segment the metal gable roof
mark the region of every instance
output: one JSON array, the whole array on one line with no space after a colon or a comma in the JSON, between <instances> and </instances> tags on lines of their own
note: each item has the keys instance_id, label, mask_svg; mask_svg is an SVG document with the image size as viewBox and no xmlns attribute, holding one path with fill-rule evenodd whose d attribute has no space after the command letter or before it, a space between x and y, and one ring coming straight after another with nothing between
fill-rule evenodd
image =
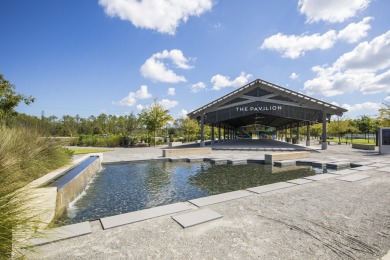
<instances>
[{"instance_id":1,"label":"metal gable roof","mask_svg":"<svg viewBox=\"0 0 390 260\"><path fill-rule=\"evenodd\" d=\"M214 110L218 110L218 107L227 103L235 99L239 98L253 89L260 88L272 93L278 94L301 104L303 104L317 110L324 111L330 115L337 115L341 116L343 113L348 111L348 110L306 95L288 89L266 81L259 79L257 79L233 91L220 98L205 105L189 113L188 116L191 118L195 118L201 116L202 113L206 113Z\"/></svg>"}]
</instances>

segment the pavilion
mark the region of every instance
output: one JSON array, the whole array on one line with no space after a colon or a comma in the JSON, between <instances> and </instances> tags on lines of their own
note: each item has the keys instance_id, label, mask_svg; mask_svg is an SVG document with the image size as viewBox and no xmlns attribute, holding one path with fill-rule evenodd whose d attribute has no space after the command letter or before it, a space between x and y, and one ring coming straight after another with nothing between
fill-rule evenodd
<instances>
[{"instance_id":1,"label":"pavilion","mask_svg":"<svg viewBox=\"0 0 390 260\"><path fill-rule=\"evenodd\" d=\"M296 128L296 139L299 140L299 131L300 127L306 126L306 145L310 147L310 125L317 123L322 123L322 149L327 150L326 133L326 123L332 115L342 116L347 110L337 106L265 81L260 79L256 79L250 83L239 88L224 96L189 113L188 116L193 119L197 119L201 126L201 140L200 145L204 147L204 124L211 125L211 141L213 145L215 138L215 132L214 128L218 127L218 140L225 139L233 139L237 138L237 129L244 126L251 126L255 128L259 126L273 127L278 134L282 133L287 137L287 129ZM224 131L224 137L221 139L221 127ZM291 130L289 141L293 140Z\"/></svg>"}]
</instances>

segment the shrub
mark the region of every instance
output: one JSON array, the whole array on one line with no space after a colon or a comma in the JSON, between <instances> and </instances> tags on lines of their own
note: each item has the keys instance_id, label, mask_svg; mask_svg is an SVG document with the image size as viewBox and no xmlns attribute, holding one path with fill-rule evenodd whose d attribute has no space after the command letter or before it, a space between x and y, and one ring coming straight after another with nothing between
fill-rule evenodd
<instances>
[{"instance_id":1,"label":"shrub","mask_svg":"<svg viewBox=\"0 0 390 260\"><path fill-rule=\"evenodd\" d=\"M49 138L42 138L35 131L18 128L11 129L0 125L0 256L4 256L4 258L9 258L12 254L17 257L20 253L11 251L18 247L11 247L15 241L12 235L12 231L17 227L19 231L23 231L23 228L31 228L31 214L28 213L28 207L25 206L26 200L18 196L18 192L23 186L55 169L62 167L70 162L72 153L68 149L61 147L55 139Z\"/></svg>"}]
</instances>

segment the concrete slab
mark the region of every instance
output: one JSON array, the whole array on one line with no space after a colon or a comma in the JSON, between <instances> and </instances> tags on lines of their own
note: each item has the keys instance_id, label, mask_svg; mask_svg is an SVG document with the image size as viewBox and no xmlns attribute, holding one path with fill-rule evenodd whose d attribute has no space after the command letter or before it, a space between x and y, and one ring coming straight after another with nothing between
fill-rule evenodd
<instances>
[{"instance_id":1,"label":"concrete slab","mask_svg":"<svg viewBox=\"0 0 390 260\"><path fill-rule=\"evenodd\" d=\"M203 162L204 160L204 158L202 157L194 157L192 158L186 158L186 162Z\"/></svg>"},{"instance_id":2,"label":"concrete slab","mask_svg":"<svg viewBox=\"0 0 390 260\"><path fill-rule=\"evenodd\" d=\"M357 167L353 168L354 170L361 171L373 170L377 170L378 169L377 167L367 166L360 166L362 167Z\"/></svg>"},{"instance_id":3,"label":"concrete slab","mask_svg":"<svg viewBox=\"0 0 390 260\"><path fill-rule=\"evenodd\" d=\"M208 205L215 204L223 202L241 198L253 195L250 192L242 190L238 190L238 191L229 192L202 198L191 200L189 200L189 202L199 207L207 206Z\"/></svg>"},{"instance_id":4,"label":"concrete slab","mask_svg":"<svg viewBox=\"0 0 390 260\"><path fill-rule=\"evenodd\" d=\"M375 162L369 161L363 161L361 162L355 162L351 163L351 167L355 168L354 167L366 166L371 165Z\"/></svg>"},{"instance_id":5,"label":"concrete slab","mask_svg":"<svg viewBox=\"0 0 390 260\"><path fill-rule=\"evenodd\" d=\"M217 219L222 218L222 215L210 209L202 209L196 211L177 216L172 216L172 220L173 219L184 228L186 228L203 223L211 221Z\"/></svg>"},{"instance_id":6,"label":"concrete slab","mask_svg":"<svg viewBox=\"0 0 390 260\"><path fill-rule=\"evenodd\" d=\"M61 240L80 236L84 235L89 234L92 232L91 227L89 222L84 222L80 223L47 230L40 232L39 237L36 237L29 240L26 244L26 246L35 246L49 243Z\"/></svg>"},{"instance_id":7,"label":"concrete slab","mask_svg":"<svg viewBox=\"0 0 390 260\"><path fill-rule=\"evenodd\" d=\"M350 162L346 161L338 161L336 162L327 163L326 166L326 167L332 169L341 169L350 168Z\"/></svg>"},{"instance_id":8,"label":"concrete slab","mask_svg":"<svg viewBox=\"0 0 390 260\"><path fill-rule=\"evenodd\" d=\"M389 167L390 165L386 163L375 163L369 166L376 167Z\"/></svg>"},{"instance_id":9,"label":"concrete slab","mask_svg":"<svg viewBox=\"0 0 390 260\"><path fill-rule=\"evenodd\" d=\"M390 166L386 167L381 167L376 169L377 171L386 172L390 173Z\"/></svg>"},{"instance_id":10,"label":"concrete slab","mask_svg":"<svg viewBox=\"0 0 390 260\"><path fill-rule=\"evenodd\" d=\"M247 159L247 163L254 163L261 164L265 164L265 160L263 159L256 159L250 158L252 159Z\"/></svg>"},{"instance_id":11,"label":"concrete slab","mask_svg":"<svg viewBox=\"0 0 390 260\"><path fill-rule=\"evenodd\" d=\"M296 163L297 166L312 166L313 160L297 160Z\"/></svg>"},{"instance_id":12,"label":"concrete slab","mask_svg":"<svg viewBox=\"0 0 390 260\"><path fill-rule=\"evenodd\" d=\"M331 173L333 174L338 175L342 175L354 173L360 172L359 171L352 169L343 169L345 170L341 170L333 172Z\"/></svg>"},{"instance_id":13,"label":"concrete slab","mask_svg":"<svg viewBox=\"0 0 390 260\"><path fill-rule=\"evenodd\" d=\"M223 165L228 163L227 160L228 159L214 159L210 160L210 163L216 165Z\"/></svg>"},{"instance_id":14,"label":"concrete slab","mask_svg":"<svg viewBox=\"0 0 390 260\"><path fill-rule=\"evenodd\" d=\"M276 183L260 186L246 189L249 191L260 194L263 193L272 191L277 190L294 186L296 186L296 184L284 182L280 182Z\"/></svg>"},{"instance_id":15,"label":"concrete slab","mask_svg":"<svg viewBox=\"0 0 390 260\"><path fill-rule=\"evenodd\" d=\"M296 161L294 160L286 160L282 161L274 161L274 166L278 166L282 167L283 166L287 166L296 165Z\"/></svg>"},{"instance_id":16,"label":"concrete slab","mask_svg":"<svg viewBox=\"0 0 390 260\"><path fill-rule=\"evenodd\" d=\"M287 181L289 183L297 184L300 185L310 183L314 181L306 179L300 178L296 179Z\"/></svg>"},{"instance_id":17,"label":"concrete slab","mask_svg":"<svg viewBox=\"0 0 390 260\"><path fill-rule=\"evenodd\" d=\"M312 176L304 177L304 179L312 180L316 181L332 178L336 176L337 175L332 174L328 174L327 173L323 174L319 174Z\"/></svg>"},{"instance_id":18,"label":"concrete slab","mask_svg":"<svg viewBox=\"0 0 390 260\"><path fill-rule=\"evenodd\" d=\"M175 213L183 211L191 210L195 208L189 204L184 202L177 203L158 207L137 211L109 217L101 218L100 221L104 229L107 229L115 227L133 223L149 219L158 217Z\"/></svg>"},{"instance_id":19,"label":"concrete slab","mask_svg":"<svg viewBox=\"0 0 390 260\"><path fill-rule=\"evenodd\" d=\"M186 159L188 158L175 157L174 158L170 158L168 159L170 163L171 162L186 162Z\"/></svg>"},{"instance_id":20,"label":"concrete slab","mask_svg":"<svg viewBox=\"0 0 390 260\"><path fill-rule=\"evenodd\" d=\"M247 160L245 159L234 159L232 160L227 160L227 164L238 165L247 164Z\"/></svg>"},{"instance_id":21,"label":"concrete slab","mask_svg":"<svg viewBox=\"0 0 390 260\"><path fill-rule=\"evenodd\" d=\"M314 167L321 168L325 168L327 163L329 162L321 161L313 161L311 165Z\"/></svg>"},{"instance_id":22,"label":"concrete slab","mask_svg":"<svg viewBox=\"0 0 390 260\"><path fill-rule=\"evenodd\" d=\"M345 181L352 182L368 178L371 176L359 174L352 174L354 175L343 176L345 177L335 178L338 180L339 180Z\"/></svg>"}]
</instances>

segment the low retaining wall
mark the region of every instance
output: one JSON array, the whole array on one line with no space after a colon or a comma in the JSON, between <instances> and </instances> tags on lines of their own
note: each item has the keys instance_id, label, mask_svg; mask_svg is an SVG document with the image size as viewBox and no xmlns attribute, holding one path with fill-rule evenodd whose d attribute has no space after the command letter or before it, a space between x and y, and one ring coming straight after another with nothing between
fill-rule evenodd
<instances>
[{"instance_id":1,"label":"low retaining wall","mask_svg":"<svg viewBox=\"0 0 390 260\"><path fill-rule=\"evenodd\" d=\"M182 142L169 142L169 147L179 146L183 144Z\"/></svg>"},{"instance_id":2,"label":"low retaining wall","mask_svg":"<svg viewBox=\"0 0 390 260\"><path fill-rule=\"evenodd\" d=\"M302 151L300 152L283 152L277 153L265 154L265 163L268 164L273 164L274 161L287 160L298 159L310 157L310 152Z\"/></svg>"},{"instance_id":3,"label":"low retaining wall","mask_svg":"<svg viewBox=\"0 0 390 260\"><path fill-rule=\"evenodd\" d=\"M352 144L352 148L355 149L370 150L375 150L375 145L358 144L357 144Z\"/></svg>"},{"instance_id":4,"label":"low retaining wall","mask_svg":"<svg viewBox=\"0 0 390 260\"><path fill-rule=\"evenodd\" d=\"M69 182L57 191L57 210L56 208L57 213L61 213L64 209L68 207L69 203L82 193L88 183L91 179L101 168L101 158L99 157L90 164Z\"/></svg>"},{"instance_id":5,"label":"low retaining wall","mask_svg":"<svg viewBox=\"0 0 390 260\"><path fill-rule=\"evenodd\" d=\"M168 149L163 149L162 154L163 157L176 157L180 156L180 157L184 156L193 155L203 155L210 154L212 153L212 149L209 147L201 147L197 148L188 148Z\"/></svg>"}]
</instances>

